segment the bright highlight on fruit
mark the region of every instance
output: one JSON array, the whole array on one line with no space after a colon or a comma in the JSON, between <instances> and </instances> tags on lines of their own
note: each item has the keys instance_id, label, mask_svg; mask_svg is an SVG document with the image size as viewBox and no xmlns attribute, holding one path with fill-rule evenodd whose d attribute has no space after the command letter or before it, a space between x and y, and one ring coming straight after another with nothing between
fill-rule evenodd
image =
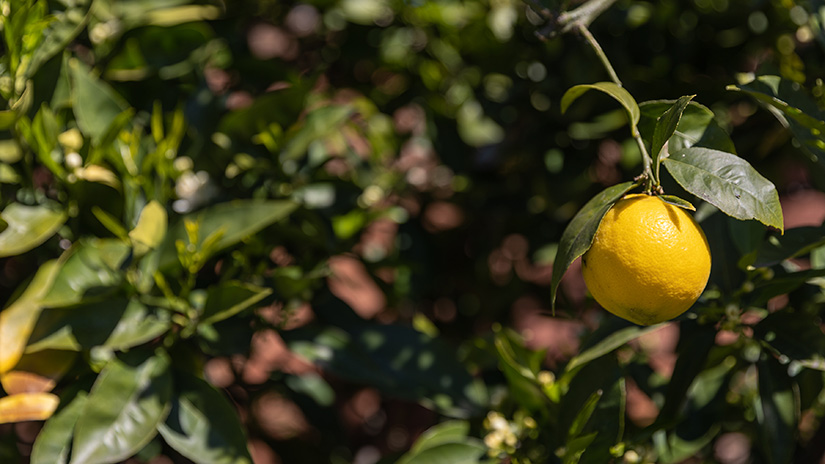
<instances>
[{"instance_id":1,"label":"bright highlight on fruit","mask_svg":"<svg viewBox=\"0 0 825 464\"><path fill-rule=\"evenodd\" d=\"M611 313L640 325L650 325L672 319L689 309L701 294L707 283L711 267L711 257L707 240L701 228L685 210L667 203L657 197L643 194L630 194L621 199L607 212L597 230L591 247L582 257L583 276L588 288L596 301Z\"/></svg>"}]
</instances>

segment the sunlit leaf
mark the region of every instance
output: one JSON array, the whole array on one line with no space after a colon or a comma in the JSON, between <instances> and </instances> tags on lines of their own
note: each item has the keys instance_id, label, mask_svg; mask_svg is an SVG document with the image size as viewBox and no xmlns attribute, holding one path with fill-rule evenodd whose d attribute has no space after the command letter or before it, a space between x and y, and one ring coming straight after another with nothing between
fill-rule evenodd
<instances>
[{"instance_id":1,"label":"sunlit leaf","mask_svg":"<svg viewBox=\"0 0 825 464\"><path fill-rule=\"evenodd\" d=\"M59 398L53 393L21 393L0 398L0 424L17 422L45 420L51 416L59 404Z\"/></svg>"},{"instance_id":2,"label":"sunlit leaf","mask_svg":"<svg viewBox=\"0 0 825 464\"><path fill-rule=\"evenodd\" d=\"M708 202L727 214L741 220L755 219L766 225L784 230L782 211L777 192L773 184L761 175L745 160L733 154L704 148L693 147L684 149L671 154L663 163L669 172L684 189Z\"/></svg>"},{"instance_id":3,"label":"sunlit leaf","mask_svg":"<svg viewBox=\"0 0 825 464\"><path fill-rule=\"evenodd\" d=\"M128 104L107 84L94 76L89 68L77 59L73 59L68 62L72 83L72 91L73 109L78 125L84 134L89 135L96 144L106 133L111 122L122 112L128 108Z\"/></svg>"},{"instance_id":4,"label":"sunlit leaf","mask_svg":"<svg viewBox=\"0 0 825 464\"><path fill-rule=\"evenodd\" d=\"M407 454L397 461L397 464L476 464L487 449L480 440L468 438L461 442L442 443L413 454Z\"/></svg>"},{"instance_id":5,"label":"sunlit leaf","mask_svg":"<svg viewBox=\"0 0 825 464\"><path fill-rule=\"evenodd\" d=\"M594 345L581 352L576 356L570 360L566 367L566 371L571 371L576 368L613 351L626 343L643 335L657 330L663 327L667 323L663 323L646 327L632 326L621 329L613 333Z\"/></svg>"},{"instance_id":6,"label":"sunlit leaf","mask_svg":"<svg viewBox=\"0 0 825 464\"><path fill-rule=\"evenodd\" d=\"M171 406L172 380L169 370L170 358L164 353L148 356L140 352L132 352L124 360L114 359L102 370L91 391L76 426L73 440L71 463L95 464L120 462L135 454L156 435L158 426L166 417Z\"/></svg>"},{"instance_id":7,"label":"sunlit leaf","mask_svg":"<svg viewBox=\"0 0 825 464\"><path fill-rule=\"evenodd\" d=\"M168 219L166 209L159 203L153 200L146 205L141 212L136 227L128 233L132 241L136 256L141 256L150 250L155 248L160 245L166 233Z\"/></svg>"},{"instance_id":8,"label":"sunlit leaf","mask_svg":"<svg viewBox=\"0 0 825 464\"><path fill-rule=\"evenodd\" d=\"M597 90L610 96L620 103L625 109L635 131L635 127L638 123L640 118L640 112L639 107L632 95L628 91L614 83L610 82L598 82L600 83L578 85L568 89L562 97L560 106L563 114L573 102L589 90Z\"/></svg>"},{"instance_id":9,"label":"sunlit leaf","mask_svg":"<svg viewBox=\"0 0 825 464\"><path fill-rule=\"evenodd\" d=\"M67 464L69 452L71 440L75 425L82 412L87 400L87 391L80 390L66 405L62 405L56 412L44 425L33 445L31 457L31 464Z\"/></svg>"},{"instance_id":10,"label":"sunlit leaf","mask_svg":"<svg viewBox=\"0 0 825 464\"><path fill-rule=\"evenodd\" d=\"M0 376L0 382L7 394L46 392L52 391L56 384L71 367L78 353L69 351L47 350L38 353L30 354L24 354L12 370Z\"/></svg>"},{"instance_id":11,"label":"sunlit leaf","mask_svg":"<svg viewBox=\"0 0 825 464\"><path fill-rule=\"evenodd\" d=\"M656 166L660 159L660 152L664 146L676 130L683 114L690 101L695 95L681 97L666 111L659 117L655 126L651 143L651 154L654 166Z\"/></svg>"},{"instance_id":12,"label":"sunlit leaf","mask_svg":"<svg viewBox=\"0 0 825 464\"><path fill-rule=\"evenodd\" d=\"M4 209L0 216L9 226L0 233L0 257L15 256L35 248L54 235L67 219L66 212L55 210L46 206L27 206L17 203L12 203Z\"/></svg>"}]
</instances>

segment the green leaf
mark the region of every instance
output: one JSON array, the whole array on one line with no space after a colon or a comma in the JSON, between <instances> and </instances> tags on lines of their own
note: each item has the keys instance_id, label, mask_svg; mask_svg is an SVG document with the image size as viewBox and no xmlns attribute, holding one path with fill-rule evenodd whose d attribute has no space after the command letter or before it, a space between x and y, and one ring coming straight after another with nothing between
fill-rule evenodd
<instances>
[{"instance_id":1,"label":"green leaf","mask_svg":"<svg viewBox=\"0 0 825 464\"><path fill-rule=\"evenodd\" d=\"M206 301L203 309L202 320L201 324L211 324L228 318L256 304L271 294L273 290L235 281L228 282L209 288Z\"/></svg>"},{"instance_id":2,"label":"green leaf","mask_svg":"<svg viewBox=\"0 0 825 464\"><path fill-rule=\"evenodd\" d=\"M694 320L688 320L680 322L680 334L677 349L678 355L671 379L667 386L665 393L665 402L657 419L657 423L666 424L675 419L684 406L689 388L694 381L704 368L711 350L715 344L716 331L713 326L701 326Z\"/></svg>"},{"instance_id":3,"label":"green leaf","mask_svg":"<svg viewBox=\"0 0 825 464\"><path fill-rule=\"evenodd\" d=\"M799 361L814 360L821 360L825 351L825 335L820 328L818 318L805 313L794 311L790 309L784 309L770 314L754 327L754 338L762 340L773 348L780 354Z\"/></svg>"},{"instance_id":4,"label":"green leaf","mask_svg":"<svg viewBox=\"0 0 825 464\"><path fill-rule=\"evenodd\" d=\"M123 359L113 359L102 370L93 387L76 426L72 447L72 464L99 464L120 462L134 455L156 435L158 427L166 417L171 406L172 380L169 370L170 360L168 355L162 352L149 356L145 353L134 351Z\"/></svg>"},{"instance_id":5,"label":"green leaf","mask_svg":"<svg viewBox=\"0 0 825 464\"><path fill-rule=\"evenodd\" d=\"M0 113L0 130L6 130L10 128L14 125L18 118L17 113L11 110L2 110Z\"/></svg>"},{"instance_id":6,"label":"green leaf","mask_svg":"<svg viewBox=\"0 0 825 464\"><path fill-rule=\"evenodd\" d=\"M671 195L656 195L658 198L667 203L690 211L696 211L695 207L689 202L677 196Z\"/></svg>"},{"instance_id":7,"label":"green leaf","mask_svg":"<svg viewBox=\"0 0 825 464\"><path fill-rule=\"evenodd\" d=\"M690 101L696 96L694 95L680 97L662 116L658 118L654 131L651 143L651 154L653 158L653 165L656 166L660 160L660 153L667 142L676 130L683 114Z\"/></svg>"},{"instance_id":8,"label":"green leaf","mask_svg":"<svg viewBox=\"0 0 825 464\"><path fill-rule=\"evenodd\" d=\"M630 121L634 136L636 136L636 127L640 118L640 110L638 105L633 97L628 91L614 83L610 82L598 82L600 83L578 85L571 88L566 91L561 100L561 112L564 113L573 102L589 90L598 90L610 96L620 103L626 110Z\"/></svg>"},{"instance_id":9,"label":"green leaf","mask_svg":"<svg viewBox=\"0 0 825 464\"><path fill-rule=\"evenodd\" d=\"M808 226L790 229L781 236L771 235L762 243L756 251L755 259L751 265L754 267L769 267L780 263L785 260L794 258L805 254L825 244L825 226Z\"/></svg>"},{"instance_id":10,"label":"green leaf","mask_svg":"<svg viewBox=\"0 0 825 464\"><path fill-rule=\"evenodd\" d=\"M66 307L44 309L32 331L27 348L27 352L37 352L45 349L88 350L98 346L104 346L113 350L125 350L145 343L163 334L171 328L170 314L165 310L149 308L135 299L131 300L124 298L109 298L105 300Z\"/></svg>"},{"instance_id":11,"label":"green leaf","mask_svg":"<svg viewBox=\"0 0 825 464\"><path fill-rule=\"evenodd\" d=\"M779 295L787 294L795 290L805 284L814 281L818 278L825 277L825 269L808 270L782 274L778 274L772 279L756 284L754 290L747 297L747 301L752 305L765 305L770 299Z\"/></svg>"},{"instance_id":12,"label":"green leaf","mask_svg":"<svg viewBox=\"0 0 825 464\"><path fill-rule=\"evenodd\" d=\"M407 454L401 457L396 464L477 464L488 448L479 440L469 438L462 442L442 443L414 454Z\"/></svg>"},{"instance_id":13,"label":"green leaf","mask_svg":"<svg viewBox=\"0 0 825 464\"><path fill-rule=\"evenodd\" d=\"M73 2L71 7L63 11L53 12L53 18L43 33L43 40L34 52L26 70L26 77L32 77L42 65L58 53L64 50L67 46L86 26L90 18L90 1L81 0Z\"/></svg>"},{"instance_id":14,"label":"green leaf","mask_svg":"<svg viewBox=\"0 0 825 464\"><path fill-rule=\"evenodd\" d=\"M569 429L568 434L569 439L574 439L580 436L588 422L604 393L602 390L597 390L591 395L581 408L572 423Z\"/></svg>"},{"instance_id":15,"label":"green leaf","mask_svg":"<svg viewBox=\"0 0 825 464\"><path fill-rule=\"evenodd\" d=\"M128 108L128 104L106 83L93 76L90 69L77 59L71 59L68 63L72 84L72 93L73 109L78 125L84 134L90 135L96 145L106 133L111 122L116 119L118 115Z\"/></svg>"},{"instance_id":16,"label":"green leaf","mask_svg":"<svg viewBox=\"0 0 825 464\"><path fill-rule=\"evenodd\" d=\"M427 449L446 443L463 441L468 435L471 427L467 421L459 420L449 420L431 427L422 433L410 449L410 454L414 454L419 453Z\"/></svg>"},{"instance_id":17,"label":"green leaf","mask_svg":"<svg viewBox=\"0 0 825 464\"><path fill-rule=\"evenodd\" d=\"M349 381L370 385L391 396L420 402L425 406L453 417L462 418L481 412L488 401L483 385L474 380L462 363L456 358L455 350L439 338L433 338L406 326L378 324L352 321L345 329L332 326L307 326L281 334L291 349L301 356L319 365L327 372Z\"/></svg>"},{"instance_id":18,"label":"green leaf","mask_svg":"<svg viewBox=\"0 0 825 464\"><path fill-rule=\"evenodd\" d=\"M754 81L740 86L730 85L726 89L746 93L768 107L771 112L785 127L789 128L793 135L798 140L805 151L818 160L820 164L825 165L825 112L819 109L817 105L804 91L798 83L783 79L778 76L765 75L757 77Z\"/></svg>"},{"instance_id":19,"label":"green leaf","mask_svg":"<svg viewBox=\"0 0 825 464\"><path fill-rule=\"evenodd\" d=\"M570 360L565 369L568 372L591 361L607 354L622 346L626 343L650 332L660 329L665 323L644 327L632 326L621 329L613 333L594 345L581 352L576 356Z\"/></svg>"},{"instance_id":20,"label":"green leaf","mask_svg":"<svg viewBox=\"0 0 825 464\"><path fill-rule=\"evenodd\" d=\"M58 125L55 115L46 103L43 103L32 121L32 134L37 143L35 152L39 160L54 174L62 179L65 177L65 170L63 166L55 160L52 154L56 146L58 138Z\"/></svg>"},{"instance_id":21,"label":"green leaf","mask_svg":"<svg viewBox=\"0 0 825 464\"><path fill-rule=\"evenodd\" d=\"M118 239L91 239L81 241L66 260L56 278L50 290L42 300L44 306L56 307L72 305L81 301L88 295L111 291L114 287L118 286L124 277L120 270L121 266L130 253L130 247Z\"/></svg>"},{"instance_id":22,"label":"green leaf","mask_svg":"<svg viewBox=\"0 0 825 464\"><path fill-rule=\"evenodd\" d=\"M741 220L755 219L766 225L784 230L782 211L777 192L773 184L757 172L749 163L735 155L711 149L692 147L671 154L663 163L669 172L684 189L708 202L727 214Z\"/></svg>"},{"instance_id":23,"label":"green leaf","mask_svg":"<svg viewBox=\"0 0 825 464\"><path fill-rule=\"evenodd\" d=\"M216 205L198 212L189 214L175 224L168 232L163 242L156 251L155 259L159 260L158 267L163 269L178 262L175 242L179 240L186 242L187 236L184 224L184 219L200 223L199 232L201 239L208 237L217 232L222 232L214 251L218 251L227 248L256 233L268 226L286 217L296 209L298 205L294 202L283 200L238 200Z\"/></svg>"},{"instance_id":24,"label":"green leaf","mask_svg":"<svg viewBox=\"0 0 825 464\"><path fill-rule=\"evenodd\" d=\"M674 152L684 148L693 146L709 148L736 154L735 146L727 133L718 123L712 110L692 100L685 109L678 123L676 130L669 139L667 143L668 152ZM676 102L671 100L655 100L639 103L641 115L639 129L645 140L652 140L658 123L663 114L673 107Z\"/></svg>"},{"instance_id":25,"label":"green leaf","mask_svg":"<svg viewBox=\"0 0 825 464\"><path fill-rule=\"evenodd\" d=\"M172 408L165 421L158 426L158 430L167 444L187 458L198 464L239 464L252 462L246 443L245 428L239 419L237 411L224 395L205 381L185 372L177 372L176 385L178 389L178 396L172 399Z\"/></svg>"},{"instance_id":26,"label":"green leaf","mask_svg":"<svg viewBox=\"0 0 825 464\"><path fill-rule=\"evenodd\" d=\"M68 404L62 404L67 398L61 398L61 408L50 418L46 422L35 440L31 456L31 464L67 464L72 436L75 425L80 417L88 399L87 392L80 390Z\"/></svg>"},{"instance_id":27,"label":"green leaf","mask_svg":"<svg viewBox=\"0 0 825 464\"><path fill-rule=\"evenodd\" d=\"M38 246L54 235L67 219L66 213L62 211L57 211L45 206L27 206L17 203L11 203L0 214L0 218L8 224L7 228L0 233L0 257L15 256L26 252Z\"/></svg>"},{"instance_id":28,"label":"green leaf","mask_svg":"<svg viewBox=\"0 0 825 464\"><path fill-rule=\"evenodd\" d=\"M166 210L159 202L152 200L143 209L140 214L137 225L128 234L133 243L135 256L141 256L151 249L155 249L162 242L167 230L167 224L168 218Z\"/></svg>"},{"instance_id":29,"label":"green leaf","mask_svg":"<svg viewBox=\"0 0 825 464\"><path fill-rule=\"evenodd\" d=\"M554 262L551 285L551 304L554 309L557 289L563 275L574 260L584 254L590 247L601 220L610 208L627 193L639 184L631 182L625 182L605 189L590 200L581 208L564 231L562 235Z\"/></svg>"},{"instance_id":30,"label":"green leaf","mask_svg":"<svg viewBox=\"0 0 825 464\"><path fill-rule=\"evenodd\" d=\"M759 392L755 406L757 422L760 426L758 430L758 441L763 450L766 461L770 464L782 464L791 462L796 444L796 426L799 413L794 394L792 381L787 373L787 369L771 358L757 363Z\"/></svg>"}]
</instances>

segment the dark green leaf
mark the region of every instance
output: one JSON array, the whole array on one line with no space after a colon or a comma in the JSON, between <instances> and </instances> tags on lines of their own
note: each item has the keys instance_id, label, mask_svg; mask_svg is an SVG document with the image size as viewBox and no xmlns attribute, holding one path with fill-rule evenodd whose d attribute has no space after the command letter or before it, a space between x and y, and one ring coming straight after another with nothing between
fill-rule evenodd
<instances>
[{"instance_id":1,"label":"dark green leaf","mask_svg":"<svg viewBox=\"0 0 825 464\"><path fill-rule=\"evenodd\" d=\"M386 325L364 322L354 322L345 329L329 326L323 327L309 326L281 333L283 337L294 351L305 358L320 365L325 371L347 380L363 384L371 385L389 395L405 399L420 401L423 405L454 417L465 417L480 412L487 401L483 385L474 380L456 357L455 350L444 343L441 339L428 336L409 327L397 325Z\"/></svg>"},{"instance_id":2,"label":"dark green leaf","mask_svg":"<svg viewBox=\"0 0 825 464\"><path fill-rule=\"evenodd\" d=\"M228 318L240 312L253 306L271 294L273 290L239 282L234 281L224 283L214 287L209 288L206 301L203 310L202 323L207 324L211 324Z\"/></svg>"},{"instance_id":3,"label":"dark green leaf","mask_svg":"<svg viewBox=\"0 0 825 464\"><path fill-rule=\"evenodd\" d=\"M749 163L735 155L715 150L694 147L681 150L671 154L663 163L670 173L684 189L708 202L727 214L741 220L755 219L766 225L774 227L780 230L784 229L781 206L774 185L758 173Z\"/></svg>"},{"instance_id":4,"label":"dark green leaf","mask_svg":"<svg viewBox=\"0 0 825 464\"><path fill-rule=\"evenodd\" d=\"M610 96L620 103L626 110L635 135L635 128L639 121L640 117L640 112L639 107L632 95L628 91L614 83L610 82L598 82L600 83L578 85L571 88L566 91L561 100L561 112L564 113L573 102L589 90L598 90Z\"/></svg>"},{"instance_id":5,"label":"dark green leaf","mask_svg":"<svg viewBox=\"0 0 825 464\"><path fill-rule=\"evenodd\" d=\"M651 155L653 159L653 164L655 167L660 160L660 153L665 145L676 130L682 116L686 108L695 95L680 97L662 116L658 118L654 131L651 143Z\"/></svg>"},{"instance_id":6,"label":"dark green leaf","mask_svg":"<svg viewBox=\"0 0 825 464\"><path fill-rule=\"evenodd\" d=\"M798 361L813 360L821 360L825 352L825 335L819 325L818 319L804 312L796 312L790 309L784 309L770 314L754 327L754 338L763 340L781 354Z\"/></svg>"},{"instance_id":7,"label":"dark green leaf","mask_svg":"<svg viewBox=\"0 0 825 464\"><path fill-rule=\"evenodd\" d=\"M691 211L696 211L695 207L688 201L673 195L655 195L663 201L669 204Z\"/></svg>"},{"instance_id":8,"label":"dark green leaf","mask_svg":"<svg viewBox=\"0 0 825 464\"><path fill-rule=\"evenodd\" d=\"M808 282L821 277L825 277L825 269L814 269L778 275L771 279L756 285L753 292L749 295L747 301L752 305L764 305L772 298L781 295L790 293Z\"/></svg>"},{"instance_id":9,"label":"dark green leaf","mask_svg":"<svg viewBox=\"0 0 825 464\"><path fill-rule=\"evenodd\" d=\"M4 209L0 216L8 225L0 234L0 257L5 257L19 255L36 247L55 234L68 218L64 211L57 211L45 206L27 206L17 203L12 203Z\"/></svg>"},{"instance_id":10,"label":"dark green leaf","mask_svg":"<svg viewBox=\"0 0 825 464\"><path fill-rule=\"evenodd\" d=\"M90 17L90 1L80 0L71 4L72 6L64 11L53 12L54 18L43 33L43 40L34 52L26 70L26 74L29 78L35 74L41 65L66 48L69 43L85 28Z\"/></svg>"},{"instance_id":11,"label":"dark green leaf","mask_svg":"<svg viewBox=\"0 0 825 464\"><path fill-rule=\"evenodd\" d=\"M33 352L45 349L60 349L73 350L90 349L97 346L103 346L116 350L125 350L147 342L163 334L171 327L170 316L167 311L159 309L151 309L136 300L128 300L124 298L110 298L102 301L74 306L44 309L29 339L28 351Z\"/></svg>"},{"instance_id":12,"label":"dark green leaf","mask_svg":"<svg viewBox=\"0 0 825 464\"><path fill-rule=\"evenodd\" d=\"M666 424L674 420L682 409L686 401L689 388L696 378L702 371L705 366L711 349L715 344L716 329L712 326L700 326L693 319L681 322L676 364L673 370L673 374L665 392L665 402L657 419L657 423Z\"/></svg>"},{"instance_id":13,"label":"dark green leaf","mask_svg":"<svg viewBox=\"0 0 825 464\"><path fill-rule=\"evenodd\" d=\"M752 264L753 267L769 267L780 263L785 260L797 257L805 254L825 244L825 226L810 226L790 229L781 236L771 236L758 248L754 262Z\"/></svg>"},{"instance_id":14,"label":"dark green leaf","mask_svg":"<svg viewBox=\"0 0 825 464\"><path fill-rule=\"evenodd\" d=\"M76 426L72 447L72 463L92 464L115 463L127 459L136 453L156 435L157 428L169 413L172 390L172 380L169 370L170 360L168 355L162 352L150 356L133 350L124 360L113 359L102 370L91 391Z\"/></svg>"},{"instance_id":15,"label":"dark green leaf","mask_svg":"<svg viewBox=\"0 0 825 464\"><path fill-rule=\"evenodd\" d=\"M668 152L672 153L681 149L694 146L714 149L731 153L736 153L734 145L728 134L719 125L716 121L713 111L697 102L691 101L685 109L675 131L667 144ZM641 118L639 128L645 140L652 140L655 129L660 117L674 105L675 101L655 100L640 103Z\"/></svg>"},{"instance_id":16,"label":"dark green leaf","mask_svg":"<svg viewBox=\"0 0 825 464\"><path fill-rule=\"evenodd\" d=\"M569 439L574 439L580 436L584 429L603 395L603 390L597 390L591 395L581 408L572 423L569 429L568 434Z\"/></svg>"},{"instance_id":17,"label":"dark green leaf","mask_svg":"<svg viewBox=\"0 0 825 464\"><path fill-rule=\"evenodd\" d=\"M632 326L624 328L613 333L594 345L581 352L576 356L570 360L566 367L565 371L571 371L591 361L607 354L622 346L626 343L650 332L660 329L665 324L659 324L646 327Z\"/></svg>"},{"instance_id":18,"label":"dark green leaf","mask_svg":"<svg viewBox=\"0 0 825 464\"><path fill-rule=\"evenodd\" d=\"M336 393L323 377L313 372L286 377L285 383L290 389L298 393L304 394L312 398L318 405L327 407L332 406L336 398Z\"/></svg>"},{"instance_id":19,"label":"dark green leaf","mask_svg":"<svg viewBox=\"0 0 825 464\"><path fill-rule=\"evenodd\" d=\"M798 407L795 400L792 381L787 373L787 369L772 358L757 363L758 375L759 395L756 399L755 409L758 425L758 441L764 453L764 457L769 464L782 464L791 462L796 442L795 438L798 415Z\"/></svg>"},{"instance_id":20,"label":"dark green leaf","mask_svg":"<svg viewBox=\"0 0 825 464\"><path fill-rule=\"evenodd\" d=\"M223 464L248 463L252 462L246 443L243 426L234 407L225 396L205 381L187 373L178 372L176 383L179 396L172 400L172 408L164 423L159 424L158 430L166 442L173 448L187 458L198 464Z\"/></svg>"},{"instance_id":21,"label":"dark green leaf","mask_svg":"<svg viewBox=\"0 0 825 464\"><path fill-rule=\"evenodd\" d=\"M72 59L68 62L72 83L72 93L73 109L78 125L83 132L91 137L94 143L98 143L105 134L111 122L122 112L128 108L128 104L107 84L94 76L88 67L76 59Z\"/></svg>"},{"instance_id":22,"label":"dark green leaf","mask_svg":"<svg viewBox=\"0 0 825 464\"><path fill-rule=\"evenodd\" d=\"M563 233L553 265L553 269L551 285L551 304L554 308L557 289L563 275L574 260L584 254L590 247L601 220L610 208L627 193L638 185L632 182L626 182L607 188L598 194L585 204L571 221Z\"/></svg>"},{"instance_id":23,"label":"dark green leaf","mask_svg":"<svg viewBox=\"0 0 825 464\"><path fill-rule=\"evenodd\" d=\"M806 151L818 160L820 164L825 165L825 112L819 109L817 105L804 91L798 83L783 79L778 76L764 75L747 84L739 86L729 85L727 89L746 93L768 107L784 126L789 128L795 137Z\"/></svg>"}]
</instances>

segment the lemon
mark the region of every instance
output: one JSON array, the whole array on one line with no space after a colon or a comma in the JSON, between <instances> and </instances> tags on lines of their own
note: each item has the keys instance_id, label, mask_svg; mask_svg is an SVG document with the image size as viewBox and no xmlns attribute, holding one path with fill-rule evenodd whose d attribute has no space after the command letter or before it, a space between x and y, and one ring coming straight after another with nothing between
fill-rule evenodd
<instances>
[{"instance_id":1,"label":"lemon","mask_svg":"<svg viewBox=\"0 0 825 464\"><path fill-rule=\"evenodd\" d=\"M706 237L698 224L685 210L667 203L657 197L643 194L631 194L622 198L605 215L594 237L592 245L582 258L582 270L585 282L591 294L600 305L613 314L640 325L649 325L672 319L689 309L705 289L710 272L711 256Z\"/></svg>"}]
</instances>

